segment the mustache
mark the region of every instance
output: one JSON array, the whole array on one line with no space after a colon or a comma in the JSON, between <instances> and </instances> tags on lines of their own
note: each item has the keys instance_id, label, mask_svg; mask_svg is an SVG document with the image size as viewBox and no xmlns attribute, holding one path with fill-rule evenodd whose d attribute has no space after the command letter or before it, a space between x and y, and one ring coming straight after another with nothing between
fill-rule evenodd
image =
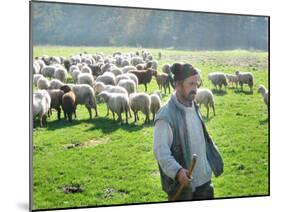
<instances>
[{"instance_id":1,"label":"mustache","mask_svg":"<svg viewBox=\"0 0 281 212\"><path fill-rule=\"evenodd\" d=\"M189 96L190 95L194 94L195 96L196 92L196 91L193 90L189 92Z\"/></svg>"}]
</instances>

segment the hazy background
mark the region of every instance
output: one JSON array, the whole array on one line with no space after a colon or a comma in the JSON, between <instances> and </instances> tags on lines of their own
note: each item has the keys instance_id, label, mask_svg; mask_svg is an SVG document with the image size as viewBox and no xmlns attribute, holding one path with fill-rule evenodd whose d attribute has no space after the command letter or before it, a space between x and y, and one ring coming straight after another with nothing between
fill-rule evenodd
<instances>
[{"instance_id":1,"label":"hazy background","mask_svg":"<svg viewBox=\"0 0 281 212\"><path fill-rule=\"evenodd\" d=\"M268 19L264 17L243 16L235 15L225 15L201 13L152 10L120 8L114 7L92 6L61 4L33 2L33 45L40 45L101 46L124 46L154 48L163 48L197 50L229 50L233 49L264 50L268 50Z\"/></svg>"}]
</instances>

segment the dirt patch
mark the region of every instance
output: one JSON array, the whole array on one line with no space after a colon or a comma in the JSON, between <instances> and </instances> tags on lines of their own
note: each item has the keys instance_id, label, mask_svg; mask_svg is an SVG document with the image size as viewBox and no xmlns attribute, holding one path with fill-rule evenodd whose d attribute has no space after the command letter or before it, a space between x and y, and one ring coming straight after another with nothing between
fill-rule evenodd
<instances>
[{"instance_id":1,"label":"dirt patch","mask_svg":"<svg viewBox=\"0 0 281 212\"><path fill-rule=\"evenodd\" d=\"M87 141L82 144L81 146L86 147L94 147L98 145L108 143L108 140L99 140L94 139Z\"/></svg>"},{"instance_id":2,"label":"dirt patch","mask_svg":"<svg viewBox=\"0 0 281 212\"><path fill-rule=\"evenodd\" d=\"M109 139L101 140L91 139L93 140L86 141L82 143L69 144L65 146L65 149L70 149L78 147L94 147L98 145L108 143L109 141Z\"/></svg>"},{"instance_id":3,"label":"dirt patch","mask_svg":"<svg viewBox=\"0 0 281 212\"><path fill-rule=\"evenodd\" d=\"M104 190L104 194L103 197L108 199L109 198L113 198L111 197L115 194L113 193L118 194L122 196L127 195L129 192L125 190L116 190L112 188L107 188Z\"/></svg>"},{"instance_id":4,"label":"dirt patch","mask_svg":"<svg viewBox=\"0 0 281 212\"><path fill-rule=\"evenodd\" d=\"M80 185L72 185L70 186L66 186L63 188L63 192L66 194L75 193L80 193L84 191L84 189L82 189Z\"/></svg>"}]
</instances>

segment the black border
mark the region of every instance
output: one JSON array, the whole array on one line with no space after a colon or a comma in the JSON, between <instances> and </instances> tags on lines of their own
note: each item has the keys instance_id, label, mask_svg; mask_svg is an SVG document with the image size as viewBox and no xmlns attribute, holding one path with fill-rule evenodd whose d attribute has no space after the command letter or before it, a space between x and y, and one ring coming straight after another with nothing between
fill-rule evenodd
<instances>
[{"instance_id":1,"label":"black border","mask_svg":"<svg viewBox=\"0 0 281 212\"><path fill-rule=\"evenodd\" d=\"M33 90L32 83L32 75L33 49L32 24L33 16L32 7L32 3L43 3L58 4L73 5L86 6L109 7L117 8L138 9L151 10L166 11L181 12L200 13L207 14L230 15L242 16L257 17L262 17L267 18L268 28L268 51L267 49L268 57L268 91L270 95L270 16L268 15L239 14L237 13L213 12L200 11L184 10L172 9L168 9L141 7L136 7L120 5L106 5L85 3L65 2L48 1L36 0L30 0L29 3L29 104L29 124L30 128L29 133L29 211L50 211L57 210L80 209L92 208L109 207L123 206L146 205L153 204L170 203L188 202L190 201L186 201L170 202L168 201L156 202L132 203L128 204L97 205L82 206L76 207L54 208L32 209L33 205L33 155L33 134L32 101L32 94ZM270 119L270 96L269 94L268 115L268 172L268 194L262 195L245 196L229 197L224 197L212 199L211 201L230 199L254 198L257 197L266 197L270 196ZM203 201L207 201L205 200L192 200L190 202Z\"/></svg>"}]
</instances>

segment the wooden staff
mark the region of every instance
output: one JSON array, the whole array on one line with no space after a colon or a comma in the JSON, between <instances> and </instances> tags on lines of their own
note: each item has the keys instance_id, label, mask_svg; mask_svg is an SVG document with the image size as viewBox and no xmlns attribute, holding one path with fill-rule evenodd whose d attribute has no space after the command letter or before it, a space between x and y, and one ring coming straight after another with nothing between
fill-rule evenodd
<instances>
[{"instance_id":1,"label":"wooden staff","mask_svg":"<svg viewBox=\"0 0 281 212\"><path fill-rule=\"evenodd\" d=\"M193 170L195 166L197 158L197 155L195 154L193 154L193 156L191 164L190 169L187 176L189 178L191 178ZM172 201L176 201L179 197L182 191L185 186L184 185L180 185L180 186L172 197L171 200Z\"/></svg>"}]
</instances>

